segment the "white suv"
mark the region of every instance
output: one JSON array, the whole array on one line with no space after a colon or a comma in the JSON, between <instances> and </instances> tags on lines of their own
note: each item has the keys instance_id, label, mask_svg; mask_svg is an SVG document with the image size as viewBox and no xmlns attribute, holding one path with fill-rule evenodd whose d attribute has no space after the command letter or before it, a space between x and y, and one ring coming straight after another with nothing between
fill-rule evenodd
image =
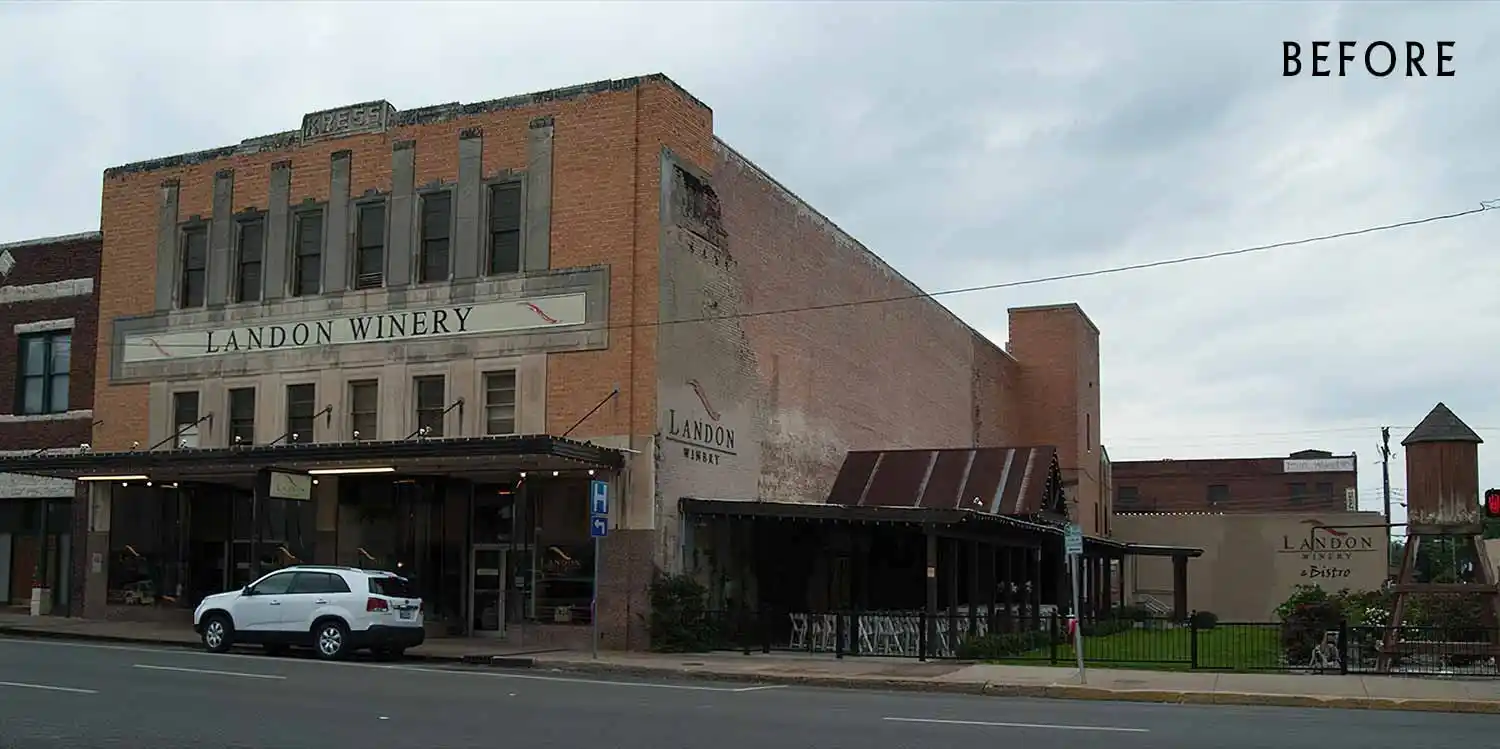
<instances>
[{"instance_id":1,"label":"white suv","mask_svg":"<svg viewBox=\"0 0 1500 749\"><path fill-rule=\"evenodd\" d=\"M381 657L400 657L407 648L421 645L425 637L422 603L407 579L390 572L336 566L300 565L279 569L239 590L207 596L194 611L194 627L210 652L225 652L236 644L259 644L272 654L293 646L313 648L321 659L338 660L359 649L369 649Z\"/></svg>"}]
</instances>

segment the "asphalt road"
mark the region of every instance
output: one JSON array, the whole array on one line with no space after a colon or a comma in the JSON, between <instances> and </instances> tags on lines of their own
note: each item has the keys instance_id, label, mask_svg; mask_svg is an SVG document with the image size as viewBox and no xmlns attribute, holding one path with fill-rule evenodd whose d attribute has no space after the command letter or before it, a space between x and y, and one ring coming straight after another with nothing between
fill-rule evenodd
<instances>
[{"instance_id":1,"label":"asphalt road","mask_svg":"<svg viewBox=\"0 0 1500 749\"><path fill-rule=\"evenodd\" d=\"M211 654L181 650L0 639L0 749L161 749L227 747L282 749L520 747L582 749L742 749L933 748L1025 742L1028 749L1074 749L1082 742L1107 743L1114 749L1411 749L1495 745L1500 716L1103 703L574 677L555 672L521 672L376 663L327 664L303 658Z\"/></svg>"}]
</instances>

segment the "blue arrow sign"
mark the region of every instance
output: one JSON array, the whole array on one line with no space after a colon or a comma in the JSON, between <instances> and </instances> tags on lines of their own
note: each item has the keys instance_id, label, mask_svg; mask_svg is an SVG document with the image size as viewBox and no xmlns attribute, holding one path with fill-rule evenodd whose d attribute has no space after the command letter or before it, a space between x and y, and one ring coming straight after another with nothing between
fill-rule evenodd
<instances>
[{"instance_id":1,"label":"blue arrow sign","mask_svg":"<svg viewBox=\"0 0 1500 749\"><path fill-rule=\"evenodd\" d=\"M609 512L609 501L608 482L600 480L591 480L590 485L591 507L591 513L595 515L607 515Z\"/></svg>"},{"instance_id":2,"label":"blue arrow sign","mask_svg":"<svg viewBox=\"0 0 1500 749\"><path fill-rule=\"evenodd\" d=\"M608 523L607 518L598 516L591 517L591 538L602 538L607 536L608 530Z\"/></svg>"}]
</instances>

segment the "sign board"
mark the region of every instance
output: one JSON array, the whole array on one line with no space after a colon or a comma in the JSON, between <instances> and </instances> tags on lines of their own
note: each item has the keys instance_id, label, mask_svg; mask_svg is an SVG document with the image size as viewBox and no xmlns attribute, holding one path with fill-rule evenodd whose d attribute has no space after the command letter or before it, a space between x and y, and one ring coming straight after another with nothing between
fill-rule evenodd
<instances>
[{"instance_id":1,"label":"sign board","mask_svg":"<svg viewBox=\"0 0 1500 749\"><path fill-rule=\"evenodd\" d=\"M608 482L601 480L591 480L590 485L591 509L591 514L596 515L608 515L609 511L609 505Z\"/></svg>"},{"instance_id":2,"label":"sign board","mask_svg":"<svg viewBox=\"0 0 1500 749\"><path fill-rule=\"evenodd\" d=\"M1283 461L1283 473L1338 472L1354 472L1356 469L1354 457L1337 457L1335 458L1287 459Z\"/></svg>"},{"instance_id":3,"label":"sign board","mask_svg":"<svg viewBox=\"0 0 1500 749\"><path fill-rule=\"evenodd\" d=\"M269 483L267 493L268 498L301 501L310 501L312 489L312 476L304 474L274 471L269 471Z\"/></svg>"},{"instance_id":4,"label":"sign board","mask_svg":"<svg viewBox=\"0 0 1500 749\"><path fill-rule=\"evenodd\" d=\"M1078 556L1082 554L1083 548L1083 537L1081 526L1075 523L1071 523L1067 525L1065 535L1065 553L1070 556Z\"/></svg>"},{"instance_id":5,"label":"sign board","mask_svg":"<svg viewBox=\"0 0 1500 749\"><path fill-rule=\"evenodd\" d=\"M608 523L607 518L599 516L593 516L591 519L590 534L592 538L597 539L606 537L608 532Z\"/></svg>"},{"instance_id":6,"label":"sign board","mask_svg":"<svg viewBox=\"0 0 1500 749\"><path fill-rule=\"evenodd\" d=\"M154 332L126 333L122 341L122 363L173 361L286 350L304 350L363 343L399 343L521 331L583 324L586 320L586 296L583 292L551 296L467 304L453 304L298 319L262 320L202 327L178 327Z\"/></svg>"},{"instance_id":7,"label":"sign board","mask_svg":"<svg viewBox=\"0 0 1500 749\"><path fill-rule=\"evenodd\" d=\"M1345 492L1345 497L1346 511L1353 512L1358 511L1358 495L1356 489L1352 487L1346 487Z\"/></svg>"}]
</instances>

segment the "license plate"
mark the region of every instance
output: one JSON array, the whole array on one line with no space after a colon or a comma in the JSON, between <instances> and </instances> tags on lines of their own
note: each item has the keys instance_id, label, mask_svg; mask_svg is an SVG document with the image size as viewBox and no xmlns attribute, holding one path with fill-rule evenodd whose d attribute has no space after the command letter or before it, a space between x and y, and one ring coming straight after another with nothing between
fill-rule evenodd
<instances>
[{"instance_id":1,"label":"license plate","mask_svg":"<svg viewBox=\"0 0 1500 749\"><path fill-rule=\"evenodd\" d=\"M400 610L399 613L399 618L404 620L408 620L413 618L414 611L408 610Z\"/></svg>"}]
</instances>

